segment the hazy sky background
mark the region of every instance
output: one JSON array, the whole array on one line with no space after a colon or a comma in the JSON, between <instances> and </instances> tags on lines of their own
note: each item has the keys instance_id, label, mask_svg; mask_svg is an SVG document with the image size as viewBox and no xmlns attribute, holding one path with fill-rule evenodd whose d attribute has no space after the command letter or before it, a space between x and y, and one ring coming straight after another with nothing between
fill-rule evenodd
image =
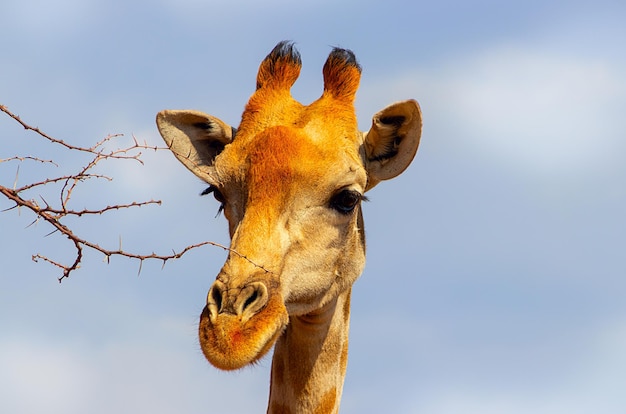
<instances>
[{"instance_id":1,"label":"hazy sky background","mask_svg":"<svg viewBox=\"0 0 626 414\"><path fill-rule=\"evenodd\" d=\"M321 68L332 46L352 48L364 69L356 104L362 130L368 128L372 114L393 101L415 97L424 111L422 145L411 167L401 176L374 188L364 209L368 241L368 264L354 288L349 365L342 405L342 413L497 414L621 414L626 412L626 35L626 4L622 1L304 1L270 0L264 2L180 0L143 1L9 0L0 4L0 103L56 138L88 147L111 132L161 145L153 118L160 109L198 108L236 126L247 98L253 92L258 64L280 39L294 40L303 57L303 72L292 93L306 104L322 94ZM35 218L23 209L0 213L0 410L4 413L265 413L271 358L236 373L219 372L203 360L196 337L196 323L208 290L226 255L217 247L202 248L173 263L146 262L138 277L139 263L115 257L108 266L98 254L88 253L82 268L59 286L57 268L29 260L37 252L58 260L72 261L73 245L42 223L26 228ZM73 200L76 209L153 199L163 200L162 204L71 221L79 234L114 249L121 239L127 251L166 253L203 240L228 243L225 218L214 218L218 205L211 197L200 198L203 184L166 152L144 153L145 166L111 161L97 170L114 177L113 183L82 183ZM60 151L3 114L0 118L0 158L32 155L56 160L60 167L23 162L19 167L18 184L75 171L88 159ZM19 163L0 163L0 184L12 187ZM0 211L13 205L0 198Z\"/></svg>"}]
</instances>

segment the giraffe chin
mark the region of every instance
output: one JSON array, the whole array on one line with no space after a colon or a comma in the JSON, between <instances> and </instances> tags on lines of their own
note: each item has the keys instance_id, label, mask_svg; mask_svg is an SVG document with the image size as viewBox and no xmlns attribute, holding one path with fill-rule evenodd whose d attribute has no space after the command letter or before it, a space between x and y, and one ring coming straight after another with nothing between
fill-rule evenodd
<instances>
[{"instance_id":1,"label":"giraffe chin","mask_svg":"<svg viewBox=\"0 0 626 414\"><path fill-rule=\"evenodd\" d=\"M200 318L199 329L199 339L202 351L207 360L218 369L227 370L236 370L259 360L269 351L282 334L288 323L289 317L281 297L274 296L264 308L247 320L240 316L227 313L218 314L214 321L211 321L207 307L204 308Z\"/></svg>"}]
</instances>

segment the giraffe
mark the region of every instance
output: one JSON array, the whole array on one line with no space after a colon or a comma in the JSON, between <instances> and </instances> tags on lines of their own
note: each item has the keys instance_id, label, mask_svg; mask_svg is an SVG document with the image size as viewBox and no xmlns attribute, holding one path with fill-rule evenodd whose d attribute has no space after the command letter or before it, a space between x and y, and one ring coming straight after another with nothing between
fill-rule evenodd
<instances>
[{"instance_id":1,"label":"giraffe","mask_svg":"<svg viewBox=\"0 0 626 414\"><path fill-rule=\"evenodd\" d=\"M381 181L393 178L403 172L411 162L418 148L422 125L420 107L414 99L395 103L374 114L370 131L359 132L354 106L355 95L360 81L361 69L352 51L334 47L323 67L324 90L320 98L307 106L297 102L290 93L302 66L300 55L292 42L279 42L261 63L257 74L256 87L245 108L238 128L233 128L219 119L196 110L163 110L157 116L158 129L171 151L188 169L210 185L204 193L213 193L228 222L231 243L227 259L209 290L199 324L199 341L206 360L221 370L235 370L259 360L274 346L267 413L338 413L347 366L351 287L363 271L365 260L365 239L361 205L365 193Z\"/></svg>"}]
</instances>

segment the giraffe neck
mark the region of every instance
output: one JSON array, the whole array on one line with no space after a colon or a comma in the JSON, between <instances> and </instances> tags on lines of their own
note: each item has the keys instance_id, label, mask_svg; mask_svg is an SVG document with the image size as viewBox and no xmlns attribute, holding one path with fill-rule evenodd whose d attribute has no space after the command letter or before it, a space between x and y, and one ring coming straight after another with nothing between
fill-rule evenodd
<instances>
[{"instance_id":1,"label":"giraffe neck","mask_svg":"<svg viewBox=\"0 0 626 414\"><path fill-rule=\"evenodd\" d=\"M314 314L291 317L286 330L276 344L272 364L270 392L268 412L274 414L285 413L338 413L347 363L351 289L350 288Z\"/></svg>"}]
</instances>

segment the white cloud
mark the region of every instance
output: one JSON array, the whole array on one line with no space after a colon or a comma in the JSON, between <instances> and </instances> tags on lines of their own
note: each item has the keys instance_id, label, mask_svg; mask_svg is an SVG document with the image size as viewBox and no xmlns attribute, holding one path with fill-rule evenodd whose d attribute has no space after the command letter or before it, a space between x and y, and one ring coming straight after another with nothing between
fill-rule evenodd
<instances>
[{"instance_id":1,"label":"white cloud","mask_svg":"<svg viewBox=\"0 0 626 414\"><path fill-rule=\"evenodd\" d=\"M413 71L378 87L399 95L406 90L416 90L424 112L425 135L431 140L442 139L438 134L442 131L456 138L449 145L461 146L464 151L488 157L493 162L540 174L563 174L584 173L605 163L614 161L619 150L623 148L623 117L618 116L618 108L626 105L626 80L617 63L598 59L586 59L583 54L576 57L561 55L556 50L544 50L536 46L494 46L472 56L457 57L435 69Z\"/></svg>"},{"instance_id":2,"label":"white cloud","mask_svg":"<svg viewBox=\"0 0 626 414\"><path fill-rule=\"evenodd\" d=\"M585 354L571 360L569 375L563 375L559 382L554 379L546 381L542 372L536 372L536 381L523 384L514 388L509 384L514 378L502 378L501 383L489 385L479 381L469 384L448 384L431 393L427 398L416 401L406 398L407 404L402 412L422 412L432 414L494 414L498 413L517 414L531 413L538 414L584 414L594 412L606 414L622 414L626 408L626 397L623 392L626 387L626 359L623 351L626 344L626 332L624 320L619 320L599 328L590 334L595 336L594 346Z\"/></svg>"},{"instance_id":3,"label":"white cloud","mask_svg":"<svg viewBox=\"0 0 626 414\"><path fill-rule=\"evenodd\" d=\"M0 366L3 367L0 374L1 389L0 394L4 411L15 413L56 412L76 412L80 406L85 406L90 396L89 385L93 380L88 361L75 354L70 348L63 347L44 339L26 341L16 338L5 338L0 344Z\"/></svg>"},{"instance_id":4,"label":"white cloud","mask_svg":"<svg viewBox=\"0 0 626 414\"><path fill-rule=\"evenodd\" d=\"M623 80L618 78L606 64L594 62L581 62L524 51L495 50L477 60L467 74L462 74L450 83L451 89L448 93L453 97L457 113L469 128L474 128L474 133L467 131L483 147L527 167L548 171L561 170L574 171L582 165L599 161L616 150L614 146L618 130L617 119L610 119L611 108L624 89Z\"/></svg>"},{"instance_id":5,"label":"white cloud","mask_svg":"<svg viewBox=\"0 0 626 414\"><path fill-rule=\"evenodd\" d=\"M15 414L46 413L118 413L134 412L167 413L182 412L189 413L209 411L243 413L252 412L265 404L269 371L257 368L229 374L214 369L205 361L193 338L188 320L171 318L152 321L144 319L135 313L126 316L128 324L141 324L141 334L116 336L104 341L98 341L98 335L87 332L81 334L81 340L47 336L27 331L0 339L0 399L3 412ZM246 399L238 398L240 392L246 393Z\"/></svg>"}]
</instances>

